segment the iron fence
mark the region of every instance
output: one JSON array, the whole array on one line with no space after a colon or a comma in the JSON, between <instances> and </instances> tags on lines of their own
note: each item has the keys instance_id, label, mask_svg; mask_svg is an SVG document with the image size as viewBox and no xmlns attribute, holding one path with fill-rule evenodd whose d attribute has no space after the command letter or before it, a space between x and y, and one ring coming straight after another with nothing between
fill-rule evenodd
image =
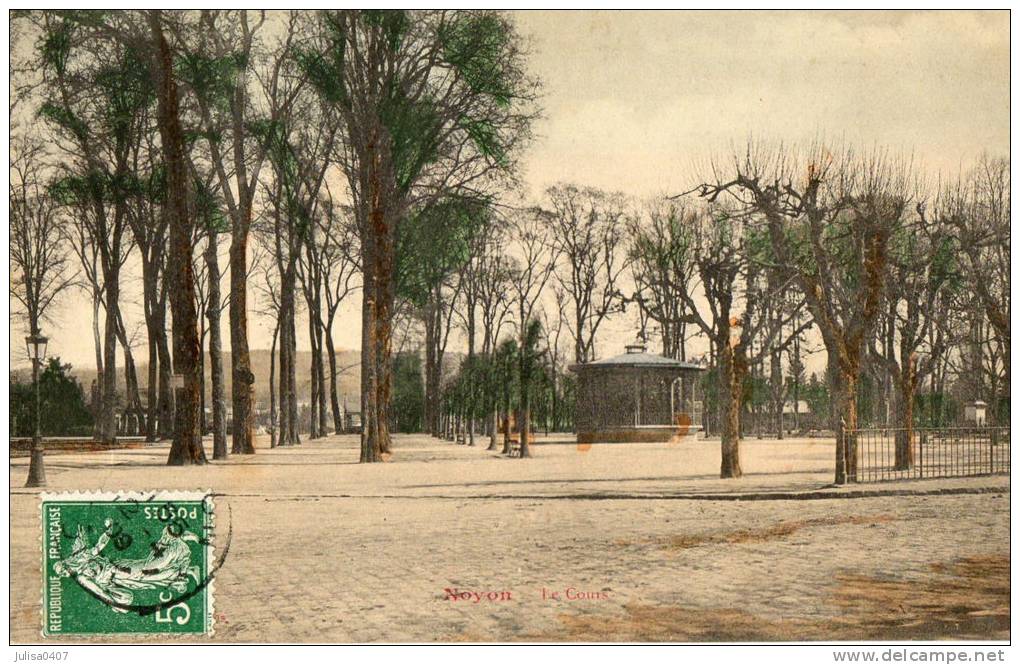
<instances>
[{"instance_id":1,"label":"iron fence","mask_svg":"<svg viewBox=\"0 0 1020 665\"><path fill-rule=\"evenodd\" d=\"M847 460L847 481L852 482L872 482L892 480L976 476L1010 472L1010 427L953 427L949 428L916 428L909 430L892 428L845 430L843 434Z\"/></svg>"}]
</instances>

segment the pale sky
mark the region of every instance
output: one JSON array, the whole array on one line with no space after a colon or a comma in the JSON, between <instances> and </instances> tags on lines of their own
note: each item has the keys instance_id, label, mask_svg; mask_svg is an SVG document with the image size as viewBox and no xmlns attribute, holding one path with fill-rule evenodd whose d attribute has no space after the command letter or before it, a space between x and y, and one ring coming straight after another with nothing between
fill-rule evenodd
<instances>
[{"instance_id":1,"label":"pale sky","mask_svg":"<svg viewBox=\"0 0 1020 665\"><path fill-rule=\"evenodd\" d=\"M531 71L542 79L544 116L535 127L537 140L523 159L525 182L533 197L558 180L623 192L638 198L682 191L692 186L696 165L727 154L750 136L771 141L806 142L818 136L867 146L879 145L910 154L930 172L953 173L973 162L983 152L1009 155L1009 12L696 12L558 11L516 13L517 26L532 43ZM51 328L49 353L82 367L94 365L89 306L77 292L53 313L62 326ZM341 312L336 331L337 344L348 349L360 346L358 302L355 298ZM620 318L600 336L599 355L614 355L635 332L633 316ZM250 330L253 348L268 348L272 330L268 322L253 316ZM146 357L140 305L127 305L125 312L143 345L134 352L140 361ZM23 365L22 331L13 330L11 349L13 365ZM139 291L126 275L126 291ZM299 338L299 348L308 349L307 339Z\"/></svg>"}]
</instances>

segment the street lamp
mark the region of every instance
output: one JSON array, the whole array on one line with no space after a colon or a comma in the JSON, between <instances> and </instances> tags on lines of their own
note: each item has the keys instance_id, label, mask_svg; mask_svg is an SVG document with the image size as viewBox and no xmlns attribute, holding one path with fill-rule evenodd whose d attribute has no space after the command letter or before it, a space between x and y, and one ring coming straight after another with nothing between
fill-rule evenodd
<instances>
[{"instance_id":1,"label":"street lamp","mask_svg":"<svg viewBox=\"0 0 1020 665\"><path fill-rule=\"evenodd\" d=\"M40 410L41 412L39 381L39 370L45 355L48 338L36 333L25 337L26 349L29 357L32 361L33 382L35 395L35 427L32 443L29 472L26 487L41 487L46 485L43 458L43 449L40 428Z\"/></svg>"}]
</instances>

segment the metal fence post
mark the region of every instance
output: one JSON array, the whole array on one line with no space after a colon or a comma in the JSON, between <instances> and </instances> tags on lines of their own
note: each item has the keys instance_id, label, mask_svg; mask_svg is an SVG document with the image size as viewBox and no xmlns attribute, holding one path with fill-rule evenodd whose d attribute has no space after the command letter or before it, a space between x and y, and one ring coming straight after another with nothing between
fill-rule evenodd
<instances>
[{"instance_id":1,"label":"metal fence post","mask_svg":"<svg viewBox=\"0 0 1020 665\"><path fill-rule=\"evenodd\" d=\"M927 437L927 431L922 431L919 438L918 451L918 478L924 478L924 450Z\"/></svg>"},{"instance_id":2,"label":"metal fence post","mask_svg":"<svg viewBox=\"0 0 1020 665\"><path fill-rule=\"evenodd\" d=\"M994 466L994 453L997 440L997 430L993 427L989 432L989 473L993 475L995 471Z\"/></svg>"}]
</instances>

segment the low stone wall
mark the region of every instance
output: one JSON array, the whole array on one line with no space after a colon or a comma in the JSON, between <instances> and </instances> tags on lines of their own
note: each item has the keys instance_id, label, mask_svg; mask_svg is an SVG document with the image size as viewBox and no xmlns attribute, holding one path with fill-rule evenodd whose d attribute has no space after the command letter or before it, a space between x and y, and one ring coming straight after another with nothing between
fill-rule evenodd
<instances>
[{"instance_id":1,"label":"low stone wall","mask_svg":"<svg viewBox=\"0 0 1020 665\"><path fill-rule=\"evenodd\" d=\"M43 438L44 454L54 454L84 452L95 452L120 449L141 448L147 445L143 437L118 437L113 443L101 443L85 437L58 437L54 438ZM10 457L27 457L31 451L32 438L10 438Z\"/></svg>"},{"instance_id":2,"label":"low stone wall","mask_svg":"<svg viewBox=\"0 0 1020 665\"><path fill-rule=\"evenodd\" d=\"M644 427L616 428L577 432L577 442L589 444L598 443L645 443L678 441L684 439L693 439L701 430L698 426L680 427L666 425L659 427L648 426Z\"/></svg>"}]
</instances>

